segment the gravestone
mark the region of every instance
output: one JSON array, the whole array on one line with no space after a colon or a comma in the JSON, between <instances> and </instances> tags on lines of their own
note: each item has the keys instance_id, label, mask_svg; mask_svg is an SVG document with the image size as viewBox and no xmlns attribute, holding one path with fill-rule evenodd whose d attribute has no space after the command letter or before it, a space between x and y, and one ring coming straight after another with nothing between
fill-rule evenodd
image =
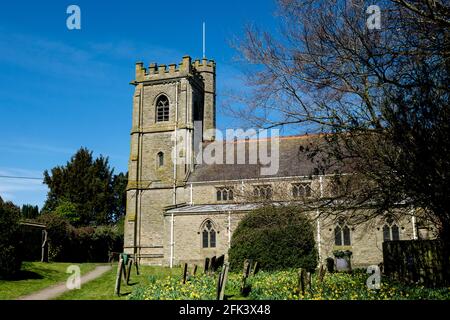
<instances>
[{"instance_id":1,"label":"gravestone","mask_svg":"<svg viewBox=\"0 0 450 320\"><path fill-rule=\"evenodd\" d=\"M306 270L302 268L300 268L298 274L298 291L304 296L305 294L308 281L308 276Z\"/></svg>"},{"instance_id":2,"label":"gravestone","mask_svg":"<svg viewBox=\"0 0 450 320\"><path fill-rule=\"evenodd\" d=\"M307 272L306 277L307 281L306 285L307 285L308 290L311 290L312 284L312 274L311 272Z\"/></svg>"},{"instance_id":3,"label":"gravestone","mask_svg":"<svg viewBox=\"0 0 450 320\"><path fill-rule=\"evenodd\" d=\"M322 266L324 265L321 265L319 270L318 281L320 283L322 283L326 272L326 269Z\"/></svg>"},{"instance_id":4,"label":"gravestone","mask_svg":"<svg viewBox=\"0 0 450 320\"><path fill-rule=\"evenodd\" d=\"M257 261L255 263L254 261L253 267L251 273L252 277L253 276L259 271L259 265Z\"/></svg>"},{"instance_id":5,"label":"gravestone","mask_svg":"<svg viewBox=\"0 0 450 320\"><path fill-rule=\"evenodd\" d=\"M338 257L340 258L336 258L336 270L339 271L350 271L351 269L350 263L349 259Z\"/></svg>"},{"instance_id":6,"label":"gravestone","mask_svg":"<svg viewBox=\"0 0 450 320\"><path fill-rule=\"evenodd\" d=\"M205 258L204 271L205 274L208 273L209 270L210 260L209 258Z\"/></svg>"},{"instance_id":7,"label":"gravestone","mask_svg":"<svg viewBox=\"0 0 450 320\"><path fill-rule=\"evenodd\" d=\"M188 264L186 263L184 264L183 275L183 284L187 283L186 282L187 277L188 273L187 271L188 267Z\"/></svg>"},{"instance_id":8,"label":"gravestone","mask_svg":"<svg viewBox=\"0 0 450 320\"><path fill-rule=\"evenodd\" d=\"M249 276L252 264L252 259L245 259L244 262L243 276L246 278Z\"/></svg>"},{"instance_id":9,"label":"gravestone","mask_svg":"<svg viewBox=\"0 0 450 320\"><path fill-rule=\"evenodd\" d=\"M217 300L224 300L226 284L228 279L228 277L229 263L224 263L224 267L222 271L219 274L217 286Z\"/></svg>"},{"instance_id":10,"label":"gravestone","mask_svg":"<svg viewBox=\"0 0 450 320\"><path fill-rule=\"evenodd\" d=\"M329 257L326 260L327 269L329 273L333 273L334 271L335 262L333 258Z\"/></svg>"},{"instance_id":11,"label":"gravestone","mask_svg":"<svg viewBox=\"0 0 450 320\"><path fill-rule=\"evenodd\" d=\"M225 256L223 255L222 255L218 257L216 261L214 271L216 271L221 267L224 265Z\"/></svg>"},{"instance_id":12,"label":"gravestone","mask_svg":"<svg viewBox=\"0 0 450 320\"><path fill-rule=\"evenodd\" d=\"M248 278L250 273L251 267L253 260L251 259L245 259L244 262L243 274L242 278L241 287L241 295L245 296L249 294L250 288L246 283L247 279Z\"/></svg>"},{"instance_id":13,"label":"gravestone","mask_svg":"<svg viewBox=\"0 0 450 320\"><path fill-rule=\"evenodd\" d=\"M216 270L215 271L216 260L216 256L214 256L211 258L209 272L212 273L210 272L214 273Z\"/></svg>"}]
</instances>

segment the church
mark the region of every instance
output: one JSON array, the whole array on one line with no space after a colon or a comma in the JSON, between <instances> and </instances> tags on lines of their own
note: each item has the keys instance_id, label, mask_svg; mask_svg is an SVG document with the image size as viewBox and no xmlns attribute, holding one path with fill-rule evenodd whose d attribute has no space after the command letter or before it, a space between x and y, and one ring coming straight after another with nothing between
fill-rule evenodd
<instances>
[{"instance_id":1,"label":"church","mask_svg":"<svg viewBox=\"0 0 450 320\"><path fill-rule=\"evenodd\" d=\"M165 65L153 63L146 67L140 62L136 64L135 78L131 83L135 89L133 97L131 139L125 225L124 252L138 255L141 264L172 266L187 262L202 264L206 257L227 255L233 232L246 213L267 202L276 203L294 201L317 194L323 195L331 191L329 182L331 174L315 172L313 163L298 152L308 142L309 136L278 137L276 143L279 152L277 170L271 174L262 174L261 165L247 161L207 163L199 161L197 156L201 148L215 143L227 144L225 157L234 150L251 150L256 141L250 138L228 142L217 141L215 133L216 125L216 62L206 59L192 61L190 56L183 56L181 63ZM319 261L323 264L328 257L333 257L333 250L352 251L351 262L354 267L378 264L383 261L382 244L384 240L408 240L420 237L414 214L397 219L393 217L383 218L356 225L349 224L345 219L331 219L312 212ZM276 141L269 141L272 146Z\"/></svg>"}]
</instances>

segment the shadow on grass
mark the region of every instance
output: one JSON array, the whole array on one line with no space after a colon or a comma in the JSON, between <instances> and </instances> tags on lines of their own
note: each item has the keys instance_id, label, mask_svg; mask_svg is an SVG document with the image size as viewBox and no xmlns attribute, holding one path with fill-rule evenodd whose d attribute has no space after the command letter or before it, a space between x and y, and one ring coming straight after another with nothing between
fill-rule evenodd
<instances>
[{"instance_id":1,"label":"shadow on grass","mask_svg":"<svg viewBox=\"0 0 450 320\"><path fill-rule=\"evenodd\" d=\"M13 281L31 280L34 279L41 279L45 278L41 275L35 272L26 270L20 270L16 275L4 280Z\"/></svg>"}]
</instances>

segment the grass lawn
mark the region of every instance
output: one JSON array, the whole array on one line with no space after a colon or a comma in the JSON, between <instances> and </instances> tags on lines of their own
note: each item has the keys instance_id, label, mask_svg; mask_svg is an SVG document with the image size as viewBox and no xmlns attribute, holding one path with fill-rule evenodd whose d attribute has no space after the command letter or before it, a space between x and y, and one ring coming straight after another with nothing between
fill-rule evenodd
<instances>
[{"instance_id":1,"label":"grass lawn","mask_svg":"<svg viewBox=\"0 0 450 320\"><path fill-rule=\"evenodd\" d=\"M98 265L94 263L84 263L80 264L72 263L52 263L30 262L23 262L20 274L14 280L0 280L0 300L11 300L40 290L58 283L66 281L69 275L66 271L68 266L73 265L79 265L82 274L92 271Z\"/></svg>"},{"instance_id":2,"label":"grass lawn","mask_svg":"<svg viewBox=\"0 0 450 320\"><path fill-rule=\"evenodd\" d=\"M122 280L121 289L121 295L119 296L114 295L114 291L117 268L115 263L115 267L111 270L100 277L85 284L78 290L73 290L65 293L57 298L57 300L126 300L128 295L137 287L145 287L149 284L150 278L157 279L161 279L173 275L182 275L182 268L175 268L171 269L166 267L150 266L139 266L140 276L136 275L136 270L133 265L132 272L130 278L130 286L126 286Z\"/></svg>"}]
</instances>

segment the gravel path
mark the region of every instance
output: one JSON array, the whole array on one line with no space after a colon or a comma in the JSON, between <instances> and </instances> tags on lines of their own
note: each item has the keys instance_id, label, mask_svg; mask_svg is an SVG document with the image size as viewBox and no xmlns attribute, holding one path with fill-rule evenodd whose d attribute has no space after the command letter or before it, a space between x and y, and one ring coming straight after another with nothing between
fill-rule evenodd
<instances>
[{"instance_id":1,"label":"gravel path","mask_svg":"<svg viewBox=\"0 0 450 320\"><path fill-rule=\"evenodd\" d=\"M66 286L66 281L53 286L49 287L37 292L18 298L18 300L50 300L55 298L69 290ZM111 270L111 266L99 266L92 271L82 276L81 277L81 286L86 283L99 277L107 271Z\"/></svg>"}]
</instances>

